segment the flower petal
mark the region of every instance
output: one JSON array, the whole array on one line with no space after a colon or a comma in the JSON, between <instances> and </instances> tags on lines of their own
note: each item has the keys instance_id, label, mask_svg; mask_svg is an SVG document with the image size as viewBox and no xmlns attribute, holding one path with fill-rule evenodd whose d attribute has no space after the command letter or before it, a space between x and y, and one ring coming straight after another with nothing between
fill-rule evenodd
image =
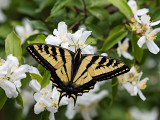
<instances>
[{"instance_id":1,"label":"flower petal","mask_svg":"<svg viewBox=\"0 0 160 120\"><path fill-rule=\"evenodd\" d=\"M56 37L52 35L48 35L46 39L45 40L46 43L49 44L54 45L58 45L63 41L58 37Z\"/></svg>"},{"instance_id":2,"label":"flower petal","mask_svg":"<svg viewBox=\"0 0 160 120\"><path fill-rule=\"evenodd\" d=\"M6 17L3 12L4 11L0 10L0 23L2 23L6 21Z\"/></svg>"},{"instance_id":3,"label":"flower petal","mask_svg":"<svg viewBox=\"0 0 160 120\"><path fill-rule=\"evenodd\" d=\"M138 92L139 97L144 101L146 100L146 98L141 91L140 89Z\"/></svg>"},{"instance_id":4,"label":"flower petal","mask_svg":"<svg viewBox=\"0 0 160 120\"><path fill-rule=\"evenodd\" d=\"M129 5L133 12L133 13L137 11L137 5L136 1L132 0L129 0L127 4Z\"/></svg>"},{"instance_id":5,"label":"flower petal","mask_svg":"<svg viewBox=\"0 0 160 120\"><path fill-rule=\"evenodd\" d=\"M58 31L60 36L66 34L67 32L67 24L66 26L65 22L61 22L59 23L58 24Z\"/></svg>"},{"instance_id":6,"label":"flower petal","mask_svg":"<svg viewBox=\"0 0 160 120\"><path fill-rule=\"evenodd\" d=\"M53 112L50 112L49 116L49 120L55 120L55 117Z\"/></svg>"},{"instance_id":7,"label":"flower petal","mask_svg":"<svg viewBox=\"0 0 160 120\"><path fill-rule=\"evenodd\" d=\"M18 95L18 93L14 84L11 82L7 80L3 80L3 81L0 85L0 87L4 90L7 97L10 98L16 98Z\"/></svg>"},{"instance_id":8,"label":"flower petal","mask_svg":"<svg viewBox=\"0 0 160 120\"><path fill-rule=\"evenodd\" d=\"M84 31L79 39L80 42L85 43L86 39L91 35L91 31Z\"/></svg>"},{"instance_id":9,"label":"flower petal","mask_svg":"<svg viewBox=\"0 0 160 120\"><path fill-rule=\"evenodd\" d=\"M122 54L120 49L121 45L121 42L118 42L118 45L117 52L119 56L120 57L121 57L121 53Z\"/></svg>"},{"instance_id":10,"label":"flower petal","mask_svg":"<svg viewBox=\"0 0 160 120\"><path fill-rule=\"evenodd\" d=\"M26 18L25 17L22 21L24 25L24 27L27 33L32 34L33 33L33 29L29 21L30 20Z\"/></svg>"},{"instance_id":11,"label":"flower petal","mask_svg":"<svg viewBox=\"0 0 160 120\"><path fill-rule=\"evenodd\" d=\"M40 112L44 111L44 107L42 107L39 103L38 101L34 106L34 112L35 114L39 114Z\"/></svg>"},{"instance_id":12,"label":"flower petal","mask_svg":"<svg viewBox=\"0 0 160 120\"><path fill-rule=\"evenodd\" d=\"M149 12L149 9L145 8L141 9L140 9L136 11L136 13L139 17L140 16L144 15Z\"/></svg>"},{"instance_id":13,"label":"flower petal","mask_svg":"<svg viewBox=\"0 0 160 120\"><path fill-rule=\"evenodd\" d=\"M132 84L128 82L127 82L123 84L123 86L131 96L134 96L134 91L133 90L134 88Z\"/></svg>"},{"instance_id":14,"label":"flower petal","mask_svg":"<svg viewBox=\"0 0 160 120\"><path fill-rule=\"evenodd\" d=\"M81 113L83 117L84 120L92 120L91 116L90 115L88 110L87 109L83 109L83 111L81 111Z\"/></svg>"},{"instance_id":15,"label":"flower petal","mask_svg":"<svg viewBox=\"0 0 160 120\"><path fill-rule=\"evenodd\" d=\"M102 53L101 56L108 56L108 54L106 53Z\"/></svg>"},{"instance_id":16,"label":"flower petal","mask_svg":"<svg viewBox=\"0 0 160 120\"><path fill-rule=\"evenodd\" d=\"M66 36L68 43L72 45L75 45L75 41L73 39L73 34L69 33L67 33Z\"/></svg>"},{"instance_id":17,"label":"flower petal","mask_svg":"<svg viewBox=\"0 0 160 120\"><path fill-rule=\"evenodd\" d=\"M160 20L159 20L155 22L151 22L151 26L154 26L160 24Z\"/></svg>"},{"instance_id":18,"label":"flower petal","mask_svg":"<svg viewBox=\"0 0 160 120\"><path fill-rule=\"evenodd\" d=\"M79 30L75 32L72 37L74 42L76 43L80 38L82 35L82 30Z\"/></svg>"},{"instance_id":19,"label":"flower petal","mask_svg":"<svg viewBox=\"0 0 160 120\"><path fill-rule=\"evenodd\" d=\"M37 92L40 91L41 86L37 80L31 80L29 84L29 85L33 90Z\"/></svg>"},{"instance_id":20,"label":"flower petal","mask_svg":"<svg viewBox=\"0 0 160 120\"><path fill-rule=\"evenodd\" d=\"M128 52L124 51L122 51L122 55L126 58L132 60L133 60L133 56L131 56Z\"/></svg>"},{"instance_id":21,"label":"flower petal","mask_svg":"<svg viewBox=\"0 0 160 120\"><path fill-rule=\"evenodd\" d=\"M67 109L65 115L66 115L68 119L73 119L74 115L75 117L76 112L74 108L74 106L73 102L70 101L67 107Z\"/></svg>"},{"instance_id":22,"label":"flower petal","mask_svg":"<svg viewBox=\"0 0 160 120\"><path fill-rule=\"evenodd\" d=\"M150 21L150 17L149 16L145 14L146 15L141 16L141 21L143 24L147 25L151 22L148 21Z\"/></svg>"},{"instance_id":23,"label":"flower petal","mask_svg":"<svg viewBox=\"0 0 160 120\"><path fill-rule=\"evenodd\" d=\"M96 51L97 50L96 47L94 47L90 45L85 45L83 49L82 50L82 54L94 54Z\"/></svg>"},{"instance_id":24,"label":"flower petal","mask_svg":"<svg viewBox=\"0 0 160 120\"><path fill-rule=\"evenodd\" d=\"M147 40L146 43L148 48L151 53L156 54L158 53L160 49L159 48L153 41Z\"/></svg>"},{"instance_id":25,"label":"flower petal","mask_svg":"<svg viewBox=\"0 0 160 120\"><path fill-rule=\"evenodd\" d=\"M155 28L157 29L155 29L151 31L157 33L160 32L160 28Z\"/></svg>"},{"instance_id":26,"label":"flower petal","mask_svg":"<svg viewBox=\"0 0 160 120\"><path fill-rule=\"evenodd\" d=\"M146 37L144 36L142 36L138 41L137 43L140 48L142 47L146 40Z\"/></svg>"}]
</instances>

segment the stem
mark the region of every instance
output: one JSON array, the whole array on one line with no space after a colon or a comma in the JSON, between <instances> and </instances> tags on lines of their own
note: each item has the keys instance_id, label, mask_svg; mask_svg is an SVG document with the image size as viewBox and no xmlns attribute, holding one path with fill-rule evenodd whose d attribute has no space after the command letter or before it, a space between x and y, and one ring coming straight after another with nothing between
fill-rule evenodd
<instances>
[{"instance_id":1,"label":"stem","mask_svg":"<svg viewBox=\"0 0 160 120\"><path fill-rule=\"evenodd\" d=\"M70 26L68 30L72 30L75 26L79 24L79 21L77 21L77 22Z\"/></svg>"},{"instance_id":2,"label":"stem","mask_svg":"<svg viewBox=\"0 0 160 120\"><path fill-rule=\"evenodd\" d=\"M153 0L151 1L143 7L145 7L145 8L149 7L152 3L156 1L157 0Z\"/></svg>"},{"instance_id":3,"label":"stem","mask_svg":"<svg viewBox=\"0 0 160 120\"><path fill-rule=\"evenodd\" d=\"M112 56L111 55L111 53L112 49L110 48L109 50L108 57Z\"/></svg>"}]
</instances>

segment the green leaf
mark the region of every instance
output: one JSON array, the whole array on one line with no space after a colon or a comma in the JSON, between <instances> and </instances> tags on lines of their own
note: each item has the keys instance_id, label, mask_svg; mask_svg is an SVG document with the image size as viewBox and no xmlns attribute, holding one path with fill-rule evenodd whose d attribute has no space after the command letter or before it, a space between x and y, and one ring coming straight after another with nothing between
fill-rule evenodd
<instances>
[{"instance_id":1,"label":"green leaf","mask_svg":"<svg viewBox=\"0 0 160 120\"><path fill-rule=\"evenodd\" d=\"M45 43L46 36L45 36L41 34L42 35L37 35L37 37L32 41L28 41L28 44L39 43Z\"/></svg>"},{"instance_id":2,"label":"green leaf","mask_svg":"<svg viewBox=\"0 0 160 120\"><path fill-rule=\"evenodd\" d=\"M0 89L0 110L1 110L7 100L7 97L4 90L1 88Z\"/></svg>"},{"instance_id":3,"label":"green leaf","mask_svg":"<svg viewBox=\"0 0 160 120\"><path fill-rule=\"evenodd\" d=\"M43 78L39 75L34 73L30 73L31 79L35 79L41 84L43 80Z\"/></svg>"},{"instance_id":4,"label":"green leaf","mask_svg":"<svg viewBox=\"0 0 160 120\"><path fill-rule=\"evenodd\" d=\"M108 11L101 7L92 7L88 9L91 14L99 19L103 21L109 21L109 13L107 12Z\"/></svg>"},{"instance_id":5,"label":"green leaf","mask_svg":"<svg viewBox=\"0 0 160 120\"><path fill-rule=\"evenodd\" d=\"M118 79L117 78L113 78L112 81L112 104L113 102L114 101L118 91Z\"/></svg>"},{"instance_id":6,"label":"green leaf","mask_svg":"<svg viewBox=\"0 0 160 120\"><path fill-rule=\"evenodd\" d=\"M34 20L30 21L34 28L40 30L47 31L48 32L49 31L47 27L42 21L38 20Z\"/></svg>"},{"instance_id":7,"label":"green leaf","mask_svg":"<svg viewBox=\"0 0 160 120\"><path fill-rule=\"evenodd\" d=\"M90 4L91 2L90 7L101 7L110 3L106 0L90 0Z\"/></svg>"},{"instance_id":8,"label":"green leaf","mask_svg":"<svg viewBox=\"0 0 160 120\"><path fill-rule=\"evenodd\" d=\"M89 37L85 42L85 44L94 45L96 45L97 41L98 40L92 37Z\"/></svg>"},{"instance_id":9,"label":"green leaf","mask_svg":"<svg viewBox=\"0 0 160 120\"><path fill-rule=\"evenodd\" d=\"M121 31L125 30L124 26L123 25L119 25L115 27L110 31L110 32L108 36L109 36L117 32L117 31Z\"/></svg>"},{"instance_id":10,"label":"green leaf","mask_svg":"<svg viewBox=\"0 0 160 120\"><path fill-rule=\"evenodd\" d=\"M50 18L51 17L52 17L56 15L58 11L70 2L72 0L58 0L55 4L51 10Z\"/></svg>"},{"instance_id":11,"label":"green leaf","mask_svg":"<svg viewBox=\"0 0 160 120\"><path fill-rule=\"evenodd\" d=\"M133 16L132 10L131 9L128 5L126 1L127 0L107 0L121 11L120 12L124 14L128 19Z\"/></svg>"},{"instance_id":12,"label":"green leaf","mask_svg":"<svg viewBox=\"0 0 160 120\"><path fill-rule=\"evenodd\" d=\"M135 60L139 62L139 64L142 60L143 56L143 49L139 47L137 43L138 39L139 39L137 35L133 34L132 35L132 49L134 56Z\"/></svg>"},{"instance_id":13,"label":"green leaf","mask_svg":"<svg viewBox=\"0 0 160 120\"><path fill-rule=\"evenodd\" d=\"M41 90L43 88L50 83L50 72L46 70L43 76L43 79L41 83Z\"/></svg>"},{"instance_id":14,"label":"green leaf","mask_svg":"<svg viewBox=\"0 0 160 120\"><path fill-rule=\"evenodd\" d=\"M3 24L0 26L0 37L6 38L7 35L12 31L9 25Z\"/></svg>"},{"instance_id":15,"label":"green leaf","mask_svg":"<svg viewBox=\"0 0 160 120\"><path fill-rule=\"evenodd\" d=\"M36 11L36 12L40 12L47 6L52 4L53 2L53 0L41 0L39 6L38 10L37 8ZM39 2L39 1L38 0L38 2Z\"/></svg>"},{"instance_id":16,"label":"green leaf","mask_svg":"<svg viewBox=\"0 0 160 120\"><path fill-rule=\"evenodd\" d=\"M110 31L108 38L106 38L106 39L101 50L99 51L105 51L111 48L125 37L128 33L127 31L120 27L118 29L118 27Z\"/></svg>"},{"instance_id":17,"label":"green leaf","mask_svg":"<svg viewBox=\"0 0 160 120\"><path fill-rule=\"evenodd\" d=\"M28 0L20 0L22 1L18 1L18 5L14 6L17 7L15 9L19 12L26 15L33 16L35 17L36 16L36 12L35 11L36 7L34 3L33 5L33 2Z\"/></svg>"},{"instance_id":18,"label":"green leaf","mask_svg":"<svg viewBox=\"0 0 160 120\"><path fill-rule=\"evenodd\" d=\"M21 40L16 34L13 30L7 37L5 40L5 49L6 55L7 57L10 53L11 54L16 57L17 57L19 61L21 60L22 56Z\"/></svg>"},{"instance_id":19,"label":"green leaf","mask_svg":"<svg viewBox=\"0 0 160 120\"><path fill-rule=\"evenodd\" d=\"M21 95L18 90L17 88L18 94L18 95L16 99L17 104L18 104L23 108L24 108L23 104L23 100Z\"/></svg>"},{"instance_id":20,"label":"green leaf","mask_svg":"<svg viewBox=\"0 0 160 120\"><path fill-rule=\"evenodd\" d=\"M103 32L101 28L100 27L93 24L88 24L87 27L88 30L92 31L92 35L96 38L102 39L103 37Z\"/></svg>"}]
</instances>

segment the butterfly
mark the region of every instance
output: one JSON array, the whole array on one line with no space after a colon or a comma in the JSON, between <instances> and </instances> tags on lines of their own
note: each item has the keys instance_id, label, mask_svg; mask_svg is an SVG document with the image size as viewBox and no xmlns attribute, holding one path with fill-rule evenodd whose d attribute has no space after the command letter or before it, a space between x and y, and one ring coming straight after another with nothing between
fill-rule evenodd
<instances>
[{"instance_id":1,"label":"butterfly","mask_svg":"<svg viewBox=\"0 0 160 120\"><path fill-rule=\"evenodd\" d=\"M71 51L61 47L53 45L36 43L30 45L26 48L29 53L44 67L49 71L51 75L50 79L56 87L57 89L60 93L59 102L61 101L62 97L67 96L73 98L75 105L77 98L77 96L82 96L83 94L84 93L89 92L90 89L93 89L96 82L109 79L125 73L129 71L129 67L124 63L121 61L111 58L105 56L101 56L92 54L82 54L80 48L77 49L75 53Z\"/></svg>"}]
</instances>

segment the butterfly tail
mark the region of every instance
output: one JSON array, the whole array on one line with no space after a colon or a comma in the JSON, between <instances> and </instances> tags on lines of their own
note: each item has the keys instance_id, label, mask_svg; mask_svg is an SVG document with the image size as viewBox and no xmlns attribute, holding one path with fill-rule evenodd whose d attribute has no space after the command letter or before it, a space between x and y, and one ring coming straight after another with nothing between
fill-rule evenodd
<instances>
[{"instance_id":1,"label":"butterfly tail","mask_svg":"<svg viewBox=\"0 0 160 120\"><path fill-rule=\"evenodd\" d=\"M61 99L65 96L67 95L63 92L61 92L60 95L58 103L58 107L59 106Z\"/></svg>"}]
</instances>

